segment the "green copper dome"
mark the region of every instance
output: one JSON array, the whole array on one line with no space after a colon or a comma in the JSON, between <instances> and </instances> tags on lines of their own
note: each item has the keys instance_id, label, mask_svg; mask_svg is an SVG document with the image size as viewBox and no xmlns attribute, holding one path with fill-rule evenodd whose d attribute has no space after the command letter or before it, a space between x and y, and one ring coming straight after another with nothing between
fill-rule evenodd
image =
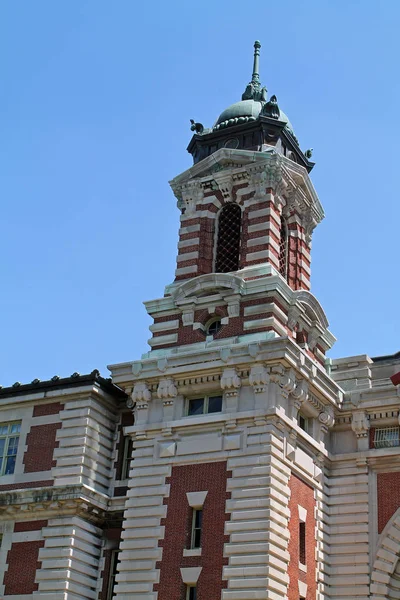
<instances>
[{"instance_id":1,"label":"green copper dome","mask_svg":"<svg viewBox=\"0 0 400 600\"><path fill-rule=\"evenodd\" d=\"M233 104L224 110L218 118L213 128L215 130L221 129L235 125L257 120L266 102L250 99L246 99ZM294 136L293 128L286 114L281 110L279 109L279 116L278 120L286 123L285 128Z\"/></svg>"},{"instance_id":2,"label":"green copper dome","mask_svg":"<svg viewBox=\"0 0 400 600\"><path fill-rule=\"evenodd\" d=\"M254 45L254 57L252 78L242 95L242 100L230 106L221 113L213 127L213 131L249 122L256 121L261 115L267 117L272 118L285 123L285 128L293 137L297 143L293 128L288 118L283 111L279 109L276 96L272 95L268 101L266 88L261 86L259 75L259 59L261 44L257 40Z\"/></svg>"}]
</instances>

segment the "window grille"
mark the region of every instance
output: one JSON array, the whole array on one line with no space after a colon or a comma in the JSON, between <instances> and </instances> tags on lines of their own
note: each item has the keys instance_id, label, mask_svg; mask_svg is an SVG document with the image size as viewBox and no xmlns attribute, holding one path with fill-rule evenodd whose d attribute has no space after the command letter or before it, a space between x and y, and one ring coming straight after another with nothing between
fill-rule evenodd
<instances>
[{"instance_id":1,"label":"window grille","mask_svg":"<svg viewBox=\"0 0 400 600\"><path fill-rule=\"evenodd\" d=\"M285 278L287 278L288 249L288 232L285 222L284 224L283 217L281 223L280 235L279 258L279 271L281 275Z\"/></svg>"},{"instance_id":2,"label":"window grille","mask_svg":"<svg viewBox=\"0 0 400 600\"><path fill-rule=\"evenodd\" d=\"M216 251L215 268L215 272L225 273L239 270L240 243L241 225L241 208L236 204L230 203L223 207L219 214L218 223L218 233Z\"/></svg>"},{"instance_id":3,"label":"window grille","mask_svg":"<svg viewBox=\"0 0 400 600\"><path fill-rule=\"evenodd\" d=\"M389 428L379 428L375 429L374 440L374 448L384 448L395 447L400 445L400 427L391 427Z\"/></svg>"}]
</instances>

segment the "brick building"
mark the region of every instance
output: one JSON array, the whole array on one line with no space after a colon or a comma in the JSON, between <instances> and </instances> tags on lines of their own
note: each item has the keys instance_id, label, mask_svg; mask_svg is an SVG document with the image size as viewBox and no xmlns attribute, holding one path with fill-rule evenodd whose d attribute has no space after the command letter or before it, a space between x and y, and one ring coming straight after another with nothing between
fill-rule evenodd
<instances>
[{"instance_id":1,"label":"brick building","mask_svg":"<svg viewBox=\"0 0 400 600\"><path fill-rule=\"evenodd\" d=\"M0 488L0 598L64 600L264 600L392 599L400 597L400 442L399 438L400 354L373 358L363 355L332 360L325 356L335 341L322 307L310 291L311 237L324 213L310 178L312 153L301 151L290 121L260 83L258 72L260 44L256 41L252 79L239 102L224 110L211 130L193 122L193 136L188 148L195 164L170 182L181 214L175 281L166 287L164 297L145 303L152 318L150 349L140 360L110 366L112 379L104 379L96 372L0 389L0 448L2 452Z\"/></svg>"}]
</instances>

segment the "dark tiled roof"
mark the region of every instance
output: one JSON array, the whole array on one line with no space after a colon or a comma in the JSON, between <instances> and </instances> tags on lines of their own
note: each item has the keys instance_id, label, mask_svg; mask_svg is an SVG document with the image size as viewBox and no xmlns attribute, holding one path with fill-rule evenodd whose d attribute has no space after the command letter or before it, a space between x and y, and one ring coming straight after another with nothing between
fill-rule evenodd
<instances>
[{"instance_id":1,"label":"dark tiled roof","mask_svg":"<svg viewBox=\"0 0 400 600\"><path fill-rule=\"evenodd\" d=\"M21 384L18 382L8 387L0 388L0 398L5 397L10 397L38 392L42 392L64 388L71 388L96 383L106 391L120 399L127 397L124 391L116 385L112 383L111 378L106 379L102 377L97 369L88 374L82 375L78 373L74 373L69 377L62 378L55 376L49 380L43 381L36 379L32 382L28 384Z\"/></svg>"}]
</instances>

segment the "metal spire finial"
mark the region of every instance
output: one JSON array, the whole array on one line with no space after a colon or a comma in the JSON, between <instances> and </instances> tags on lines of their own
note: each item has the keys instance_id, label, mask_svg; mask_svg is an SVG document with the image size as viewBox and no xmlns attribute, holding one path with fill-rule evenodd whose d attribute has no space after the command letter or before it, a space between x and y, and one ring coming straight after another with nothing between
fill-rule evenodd
<instances>
[{"instance_id":1,"label":"metal spire finial","mask_svg":"<svg viewBox=\"0 0 400 600\"><path fill-rule=\"evenodd\" d=\"M253 67L252 80L250 80L254 83L258 83L259 85L259 61L261 44L260 42L256 40L254 44L254 56Z\"/></svg>"},{"instance_id":2,"label":"metal spire finial","mask_svg":"<svg viewBox=\"0 0 400 600\"><path fill-rule=\"evenodd\" d=\"M266 88L261 88L259 72L259 60L261 44L257 39L254 43L254 51L253 70L252 77L250 83L246 87L245 91L242 95L242 100L246 100L250 99L266 102Z\"/></svg>"}]
</instances>

